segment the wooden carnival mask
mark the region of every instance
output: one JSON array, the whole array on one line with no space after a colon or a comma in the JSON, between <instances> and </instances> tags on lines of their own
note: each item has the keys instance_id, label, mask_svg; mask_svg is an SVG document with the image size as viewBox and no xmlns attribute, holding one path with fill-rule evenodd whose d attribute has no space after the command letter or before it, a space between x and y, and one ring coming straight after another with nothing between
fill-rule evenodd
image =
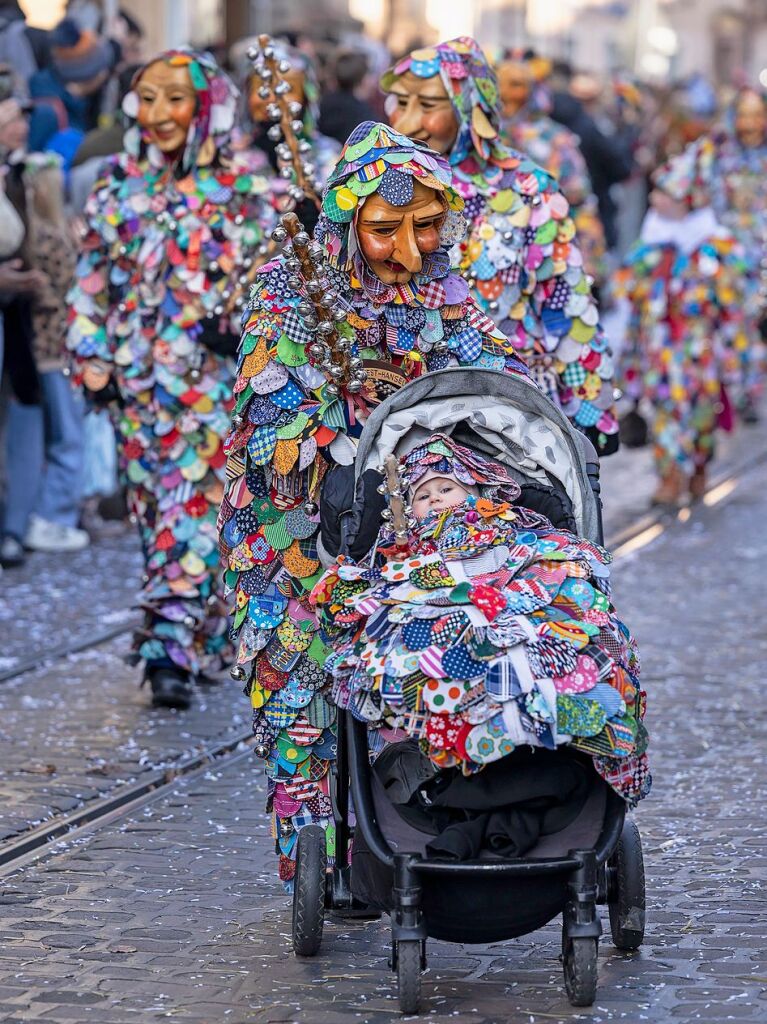
<instances>
[{"instance_id":1,"label":"wooden carnival mask","mask_svg":"<svg viewBox=\"0 0 767 1024\"><path fill-rule=\"evenodd\" d=\"M274 97L269 86L264 83L257 75L253 75L249 81L248 90L248 109L253 122L259 124L270 121L266 109L274 102ZM298 68L292 68L281 75L282 81L286 82L290 87L289 91L282 94L286 102L296 101L303 106L305 102L305 77L303 71ZM265 95L258 95L262 89Z\"/></svg>"},{"instance_id":2,"label":"wooden carnival mask","mask_svg":"<svg viewBox=\"0 0 767 1024\"><path fill-rule=\"evenodd\" d=\"M372 272L385 284L404 284L422 269L424 256L437 250L440 245L440 231L446 216L446 201L441 194L415 180L412 199L406 205L394 206L375 192L366 199L357 216L356 231L361 251Z\"/></svg>"},{"instance_id":3,"label":"wooden carnival mask","mask_svg":"<svg viewBox=\"0 0 767 1024\"><path fill-rule=\"evenodd\" d=\"M139 124L148 134L151 142L164 154L171 155L181 152L186 143L189 129L197 109L197 96L187 66L174 66L162 61L155 61L143 71L135 89L139 99L137 118Z\"/></svg>"},{"instance_id":4,"label":"wooden carnival mask","mask_svg":"<svg viewBox=\"0 0 767 1024\"><path fill-rule=\"evenodd\" d=\"M429 78L421 78L408 70L393 81L386 102L386 109L391 125L404 135L424 143L437 152L442 154L449 153L458 136L459 122L444 84L439 74Z\"/></svg>"},{"instance_id":5,"label":"wooden carnival mask","mask_svg":"<svg viewBox=\"0 0 767 1024\"><path fill-rule=\"evenodd\" d=\"M531 75L529 70L522 61L507 60L499 64L497 68L497 76L499 93L504 115L510 117L517 113L528 101L531 89Z\"/></svg>"},{"instance_id":6,"label":"wooden carnival mask","mask_svg":"<svg viewBox=\"0 0 767 1024\"><path fill-rule=\"evenodd\" d=\"M767 111L762 97L752 90L745 90L738 99L735 112L735 128L739 141L746 147L753 148L763 145L767 137Z\"/></svg>"}]
</instances>

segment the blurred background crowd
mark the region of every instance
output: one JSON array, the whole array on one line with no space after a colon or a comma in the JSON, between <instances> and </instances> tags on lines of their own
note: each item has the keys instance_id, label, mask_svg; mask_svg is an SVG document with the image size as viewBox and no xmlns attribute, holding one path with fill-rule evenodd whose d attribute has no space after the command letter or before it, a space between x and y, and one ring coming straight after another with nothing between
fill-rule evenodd
<instances>
[{"instance_id":1,"label":"blurred background crowd","mask_svg":"<svg viewBox=\"0 0 767 1024\"><path fill-rule=\"evenodd\" d=\"M0 560L5 567L22 564L29 550L64 552L86 547L99 532L120 529L127 513L117 482L112 429L105 411L87 410L67 379L65 348L68 286L74 273L83 208L103 158L121 150L124 125L120 105L138 67L155 52L188 43L210 51L241 87L247 84L249 42L257 31L284 37L313 64L320 85L319 131L342 144L359 121L385 118L379 75L401 54L459 34L473 34L498 66L500 94L511 142L556 174L572 208L608 329L614 316L614 342L620 343L621 327L612 285L616 269L639 235L651 191L650 174L667 159L712 129L744 83L767 85L767 7L762 0L533 0L315 0L310 4L297 0L68 0L0 0L0 312L2 316L2 508Z\"/></svg>"}]
</instances>

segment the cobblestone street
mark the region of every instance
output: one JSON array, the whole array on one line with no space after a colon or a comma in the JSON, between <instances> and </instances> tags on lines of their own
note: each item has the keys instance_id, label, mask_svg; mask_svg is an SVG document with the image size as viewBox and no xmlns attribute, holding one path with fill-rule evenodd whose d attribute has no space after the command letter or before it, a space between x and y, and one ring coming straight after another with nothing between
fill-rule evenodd
<instances>
[{"instance_id":1,"label":"cobblestone street","mask_svg":"<svg viewBox=\"0 0 767 1024\"><path fill-rule=\"evenodd\" d=\"M575 1011L566 1001L562 984L558 922L530 936L485 947L462 947L429 941L422 1015L430 1020L522 1024L564 1021L763 1021L767 1013L767 950L764 883L767 854L765 737L761 670L767 646L758 610L764 602L761 568L767 555L764 523L767 467L757 464L692 512L688 522L672 521L655 541L618 562L616 604L638 637L649 701L655 788L637 815L645 846L649 916L648 937L639 955L617 953L606 936L600 947L600 988L593 1008ZM119 1024L138 1021L294 1022L389 1021L398 1017L393 977L386 966L388 924L327 921L323 947L316 960L297 961L290 950L290 907L274 876L260 768L246 751L187 776L153 800L6 876L0 882L0 1021ZM150 710L119 657L123 638L43 672L20 677L0 688L5 746L13 752L3 785L4 836L105 791L194 745L247 729L247 709L233 684L211 689L184 718ZM44 713L53 734L33 736ZM82 759L83 737L89 736L89 763Z\"/></svg>"}]
</instances>

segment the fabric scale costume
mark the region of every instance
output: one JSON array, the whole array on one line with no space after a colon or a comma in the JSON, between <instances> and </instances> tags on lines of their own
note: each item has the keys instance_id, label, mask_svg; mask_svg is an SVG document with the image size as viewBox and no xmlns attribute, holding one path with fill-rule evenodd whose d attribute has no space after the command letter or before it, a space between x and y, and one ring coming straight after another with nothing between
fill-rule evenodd
<instances>
[{"instance_id":1,"label":"fabric scale costume","mask_svg":"<svg viewBox=\"0 0 767 1024\"><path fill-rule=\"evenodd\" d=\"M382 77L382 88L387 92L408 72L424 80L440 76L458 121L458 134L448 156L453 175L453 188L464 200L471 231L453 252L453 260L469 283L477 303L512 341L536 380L575 425L588 434L602 455L617 449L617 421L613 406L613 356L599 324L599 315L586 274L567 200L549 174L529 157L505 146L501 133L499 100L495 75L477 43L467 36L410 53Z\"/></svg>"},{"instance_id":2,"label":"fabric scale costume","mask_svg":"<svg viewBox=\"0 0 767 1024\"><path fill-rule=\"evenodd\" d=\"M688 210L681 220L668 219L652 209L645 218L640 239L628 253L614 281L615 295L627 299L631 306L626 349L622 357L621 382L630 398L644 399L652 409L652 431L656 469L662 484L656 500L677 500L686 481L695 497L701 497L707 462L713 457L716 427L726 409L726 386L740 377L740 354L745 346L744 290L747 270L743 250L732 233L718 224L708 203L715 152L711 144L703 141L669 162L654 175L655 188Z\"/></svg>"},{"instance_id":3,"label":"fabric scale costume","mask_svg":"<svg viewBox=\"0 0 767 1024\"><path fill-rule=\"evenodd\" d=\"M70 300L71 316L68 343L74 355L77 381L116 399L110 404L118 441L120 470L128 488L130 507L139 524L146 566L141 601L146 621L135 637L134 654L151 668L165 665L184 674L216 671L228 657L227 625L215 525L225 477L224 439L229 429L236 340L242 306L247 297L247 277L256 259L265 260L268 237L278 218L268 201L269 183L248 153L233 154L229 147L239 93L209 55L178 49L161 54L136 75L134 90L140 87L142 75L159 64L175 75L187 71L196 104L183 151L169 158L137 123L125 133L125 152L107 161L90 197L85 213L87 228ZM137 117L140 97L132 90L123 104L128 117Z\"/></svg>"},{"instance_id":4,"label":"fabric scale costume","mask_svg":"<svg viewBox=\"0 0 767 1024\"><path fill-rule=\"evenodd\" d=\"M593 756L596 768L632 806L649 790L644 717L645 696L638 683L639 666L635 642L610 605L609 554L597 545L555 528L545 517L515 504L521 489L505 469L439 433L418 443L401 461L403 483L413 495L422 479L445 477L481 491L481 498L469 493L458 507L429 512L411 526L406 546L396 543L392 526L384 526L378 536L375 557L358 564L341 557L313 590L325 637L334 649L325 665L333 676L332 699L381 733L373 745L415 737L436 768L460 767L468 775L524 745L554 748L566 742Z\"/></svg>"},{"instance_id":5,"label":"fabric scale costume","mask_svg":"<svg viewBox=\"0 0 767 1024\"><path fill-rule=\"evenodd\" d=\"M252 308L244 327L235 393L234 429L227 441L229 483L218 520L227 589L236 603L232 636L237 644L235 675L243 679L254 708L254 730L269 778L269 806L274 812L280 876L287 883L293 878L296 831L306 822L320 822L332 833L327 772L335 755L334 710L323 666L330 650L322 639L310 595L322 572L317 549L320 485L331 464L351 465L370 394L341 392L314 363L311 347L316 336L307 322L307 297L298 290L283 257L262 268L252 292ZM514 346L476 305L463 278L451 270L449 251L465 231L461 199L452 189L448 161L383 125L368 122L358 127L347 142L325 194L316 236L326 263L324 288L334 291L347 317L338 327L351 346L351 355L368 362L371 382L378 371L403 383L421 373L454 365L481 366L527 375ZM396 209L411 201L415 180L441 196L445 213L438 249L424 256L422 270L406 283L388 286L373 274L362 255L355 220L367 197L376 193Z\"/></svg>"}]
</instances>

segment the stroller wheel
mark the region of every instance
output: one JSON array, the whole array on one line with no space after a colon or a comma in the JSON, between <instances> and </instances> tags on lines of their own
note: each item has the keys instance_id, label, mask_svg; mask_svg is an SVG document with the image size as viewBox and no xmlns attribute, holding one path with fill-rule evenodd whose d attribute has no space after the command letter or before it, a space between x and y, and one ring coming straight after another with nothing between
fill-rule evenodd
<instances>
[{"instance_id":1,"label":"stroller wheel","mask_svg":"<svg viewBox=\"0 0 767 1024\"><path fill-rule=\"evenodd\" d=\"M597 964L598 942L597 938L583 937L569 938L563 933L563 966L565 986L570 1003L574 1006L591 1006L595 1000L597 985Z\"/></svg>"},{"instance_id":2,"label":"stroller wheel","mask_svg":"<svg viewBox=\"0 0 767 1024\"><path fill-rule=\"evenodd\" d=\"M400 1010L404 1014L414 1014L418 1012L420 1006L421 986L422 952L422 942L418 940L399 940L396 945L396 965L398 984L398 994Z\"/></svg>"},{"instance_id":3,"label":"stroller wheel","mask_svg":"<svg viewBox=\"0 0 767 1024\"><path fill-rule=\"evenodd\" d=\"M616 948L624 950L637 950L644 939L645 923L645 877L640 833L634 820L627 817L618 843L610 859L608 867L608 906L612 938Z\"/></svg>"},{"instance_id":4,"label":"stroller wheel","mask_svg":"<svg viewBox=\"0 0 767 1024\"><path fill-rule=\"evenodd\" d=\"M296 867L294 882L292 926L293 947L296 955L308 957L316 955L321 943L323 930L327 864L326 839L324 829L318 825L307 825L298 834Z\"/></svg>"}]
</instances>

